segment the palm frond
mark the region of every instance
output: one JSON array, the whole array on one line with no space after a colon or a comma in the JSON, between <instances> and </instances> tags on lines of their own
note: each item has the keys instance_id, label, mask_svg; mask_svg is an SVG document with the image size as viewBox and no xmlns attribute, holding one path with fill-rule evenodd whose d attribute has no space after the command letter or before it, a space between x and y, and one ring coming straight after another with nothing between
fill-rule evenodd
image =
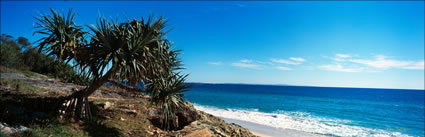
<instances>
[{"instance_id":1,"label":"palm frond","mask_svg":"<svg viewBox=\"0 0 425 137\"><path fill-rule=\"evenodd\" d=\"M39 42L38 46L37 46L40 52L44 52L48 54L54 56L60 61L72 59L74 58L76 53L77 53L76 49L79 47L84 46L85 41L84 36L87 33L82 30L81 26L76 25L73 20L76 13L72 13L72 10L69 11L66 18L62 14L57 12L52 9L50 9L52 15L42 15L35 18L37 20L35 28L38 30L33 33L38 34L45 36L36 41L36 43Z\"/></svg>"}]
</instances>

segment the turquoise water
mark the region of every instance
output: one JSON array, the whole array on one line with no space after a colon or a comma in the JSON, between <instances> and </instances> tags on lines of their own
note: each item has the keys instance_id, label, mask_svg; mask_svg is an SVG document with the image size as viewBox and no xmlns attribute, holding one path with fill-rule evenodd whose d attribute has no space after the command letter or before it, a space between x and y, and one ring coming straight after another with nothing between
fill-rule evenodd
<instances>
[{"instance_id":1,"label":"turquoise water","mask_svg":"<svg viewBox=\"0 0 425 137\"><path fill-rule=\"evenodd\" d=\"M424 90L375 89L353 88L337 88L315 87L289 86L252 85L234 84L192 84L195 86L191 90L185 93L185 98L194 103L197 108L217 116L233 119L247 121L278 128L284 128L298 130L321 135L334 136L424 136Z\"/></svg>"}]
</instances>

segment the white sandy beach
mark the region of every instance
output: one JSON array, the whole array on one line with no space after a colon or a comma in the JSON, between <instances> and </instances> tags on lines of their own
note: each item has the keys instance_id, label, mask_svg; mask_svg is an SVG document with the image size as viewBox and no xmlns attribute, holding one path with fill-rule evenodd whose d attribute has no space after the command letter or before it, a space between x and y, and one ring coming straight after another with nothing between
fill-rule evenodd
<instances>
[{"instance_id":1,"label":"white sandy beach","mask_svg":"<svg viewBox=\"0 0 425 137\"><path fill-rule=\"evenodd\" d=\"M250 130L255 135L262 137L307 137L318 137L321 135L317 135L301 131L300 131L289 129L276 128L268 126L255 123L237 120L220 117L220 118L229 123L235 123Z\"/></svg>"}]
</instances>

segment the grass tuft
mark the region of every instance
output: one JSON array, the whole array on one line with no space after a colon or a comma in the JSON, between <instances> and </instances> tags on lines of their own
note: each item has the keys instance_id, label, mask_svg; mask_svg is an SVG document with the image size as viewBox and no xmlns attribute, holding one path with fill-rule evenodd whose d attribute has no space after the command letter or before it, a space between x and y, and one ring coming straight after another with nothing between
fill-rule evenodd
<instances>
[{"instance_id":1,"label":"grass tuft","mask_svg":"<svg viewBox=\"0 0 425 137\"><path fill-rule=\"evenodd\" d=\"M82 130L81 130L74 128L73 127L71 124L61 121L57 120L53 120L55 121L50 122L46 125L36 125L30 126L31 129L27 131L19 133L15 136L22 136L41 137L88 137L90 136L85 132Z\"/></svg>"},{"instance_id":2,"label":"grass tuft","mask_svg":"<svg viewBox=\"0 0 425 137\"><path fill-rule=\"evenodd\" d=\"M33 77L38 76L37 73L29 71L20 70L16 70L17 72L23 74L28 77Z\"/></svg>"}]
</instances>

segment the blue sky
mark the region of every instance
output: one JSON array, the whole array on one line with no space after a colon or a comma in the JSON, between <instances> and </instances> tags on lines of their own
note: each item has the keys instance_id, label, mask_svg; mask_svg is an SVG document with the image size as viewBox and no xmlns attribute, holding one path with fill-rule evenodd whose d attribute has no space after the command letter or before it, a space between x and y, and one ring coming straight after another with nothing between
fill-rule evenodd
<instances>
[{"instance_id":1,"label":"blue sky","mask_svg":"<svg viewBox=\"0 0 425 137\"><path fill-rule=\"evenodd\" d=\"M220 1L200 2L193 1L153 2L148 1L104 2L95 1L87 2L75 1L25 2L1 1L1 32L17 37L22 36L26 37L33 41L37 40L39 36L33 36L34 16L41 14L48 14L49 7L65 13L71 8L78 13L76 24L95 24L100 16L124 21L128 18L142 18L152 14L165 16L169 21L169 28L173 30L166 37L174 42L175 48L185 50L181 56L187 69L183 71L190 74L188 81L193 82L226 83L271 84L306 85L311 86L391 88L424 89L424 1L409 2L395 1L378 2L374 1L321 1L317 2L307 1L296 2L292 1L244 2L233 1L229 2Z\"/></svg>"}]
</instances>

